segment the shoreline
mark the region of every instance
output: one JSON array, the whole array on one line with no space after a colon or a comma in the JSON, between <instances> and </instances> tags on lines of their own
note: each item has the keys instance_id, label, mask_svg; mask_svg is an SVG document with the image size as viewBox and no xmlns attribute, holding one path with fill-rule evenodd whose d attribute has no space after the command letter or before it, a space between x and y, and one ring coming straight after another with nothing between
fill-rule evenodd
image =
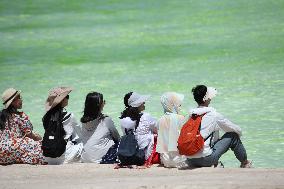
<instances>
[{"instance_id":1,"label":"shoreline","mask_svg":"<svg viewBox=\"0 0 284 189\"><path fill-rule=\"evenodd\" d=\"M3 166L0 167L0 178L1 188L10 189L10 188L25 189L38 188L43 189L66 188L70 189L112 188L120 189L124 188L155 189L179 189L192 188L197 189L206 188L215 189L246 188L250 189L259 188L264 188L275 189L284 188L284 168L253 168L249 169L233 168L204 168L180 170L174 168L170 169L154 165L150 168L144 169L132 169L126 168L114 169L114 165L103 165L88 163L74 163L76 164L54 165L26 165L22 164Z\"/></svg>"}]
</instances>

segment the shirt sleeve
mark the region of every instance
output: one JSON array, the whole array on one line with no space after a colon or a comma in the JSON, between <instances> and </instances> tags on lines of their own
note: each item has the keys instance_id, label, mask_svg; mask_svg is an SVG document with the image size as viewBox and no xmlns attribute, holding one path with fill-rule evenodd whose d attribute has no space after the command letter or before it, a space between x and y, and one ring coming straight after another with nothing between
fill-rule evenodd
<instances>
[{"instance_id":1,"label":"shirt sleeve","mask_svg":"<svg viewBox=\"0 0 284 189\"><path fill-rule=\"evenodd\" d=\"M158 126L157 124L157 120L154 118L148 113L144 113L143 116L142 118L141 116L142 121L146 122L147 126L148 124L149 126L152 131L156 130Z\"/></svg>"},{"instance_id":2,"label":"shirt sleeve","mask_svg":"<svg viewBox=\"0 0 284 189\"><path fill-rule=\"evenodd\" d=\"M82 140L81 131L81 124L79 124L75 117L73 113L66 113L63 119L63 127L66 133L64 139L69 139L72 135L72 139L70 140L80 142L81 138Z\"/></svg>"},{"instance_id":3,"label":"shirt sleeve","mask_svg":"<svg viewBox=\"0 0 284 189\"><path fill-rule=\"evenodd\" d=\"M216 119L217 125L218 123L219 128L225 132L234 132L238 134L240 137L242 134L242 132L240 127L232 122L228 119L223 116L222 114L218 113L217 114Z\"/></svg>"},{"instance_id":4,"label":"shirt sleeve","mask_svg":"<svg viewBox=\"0 0 284 189\"><path fill-rule=\"evenodd\" d=\"M107 117L106 119L105 117L106 124L110 132L112 137L115 142L118 142L120 138L120 136L114 124L114 123L111 118Z\"/></svg>"},{"instance_id":5,"label":"shirt sleeve","mask_svg":"<svg viewBox=\"0 0 284 189\"><path fill-rule=\"evenodd\" d=\"M30 120L29 121L29 117L23 112L21 112L19 116L19 127L21 131L24 134L28 134L26 133L32 132L33 128L33 126Z\"/></svg>"}]
</instances>

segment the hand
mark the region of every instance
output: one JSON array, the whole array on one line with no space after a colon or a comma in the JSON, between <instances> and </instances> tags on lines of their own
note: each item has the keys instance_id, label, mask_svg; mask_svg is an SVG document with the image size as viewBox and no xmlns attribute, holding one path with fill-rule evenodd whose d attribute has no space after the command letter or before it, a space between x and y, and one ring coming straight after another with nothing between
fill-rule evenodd
<instances>
[{"instance_id":1,"label":"hand","mask_svg":"<svg viewBox=\"0 0 284 189\"><path fill-rule=\"evenodd\" d=\"M37 133L33 133L33 139L36 141L42 140L42 137Z\"/></svg>"}]
</instances>

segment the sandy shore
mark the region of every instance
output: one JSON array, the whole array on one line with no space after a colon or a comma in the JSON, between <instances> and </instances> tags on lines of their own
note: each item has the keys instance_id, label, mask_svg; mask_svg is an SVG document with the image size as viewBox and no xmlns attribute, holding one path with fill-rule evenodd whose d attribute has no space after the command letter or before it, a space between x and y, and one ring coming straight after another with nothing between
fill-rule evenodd
<instances>
[{"instance_id":1,"label":"sandy shore","mask_svg":"<svg viewBox=\"0 0 284 189\"><path fill-rule=\"evenodd\" d=\"M114 165L81 164L74 164L54 166L8 165L10 166L0 166L0 189L6 189L10 188L29 189L33 188L42 189L47 189L64 188L69 189L98 188L123 189L127 188L152 189L184 189L188 188L195 189L204 188L217 189L229 189L246 188L250 189L261 188L277 189L284 188L284 169L260 169L256 168L252 169L226 168L204 168L189 170L168 169L154 165L153 167L146 169L127 169L129 168L114 169Z\"/></svg>"}]
</instances>

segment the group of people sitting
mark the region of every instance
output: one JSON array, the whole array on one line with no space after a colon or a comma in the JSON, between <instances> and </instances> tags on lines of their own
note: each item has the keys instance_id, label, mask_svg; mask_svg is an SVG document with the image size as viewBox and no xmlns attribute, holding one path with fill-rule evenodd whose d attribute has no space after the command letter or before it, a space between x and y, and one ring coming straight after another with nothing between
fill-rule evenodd
<instances>
[{"instance_id":1,"label":"group of people sitting","mask_svg":"<svg viewBox=\"0 0 284 189\"><path fill-rule=\"evenodd\" d=\"M217 90L211 87L207 87L204 85L198 85L192 89L193 96L197 104L197 108L191 109L188 116L181 115L181 106L185 95L174 92L166 92L161 97L161 103L164 110L164 114L158 121L145 111L145 103L149 97L148 95L141 95L136 92L129 92L124 97L124 103L125 107L120 117L121 137L111 117L103 113L105 102L103 94L96 92L89 92L86 97L83 115L78 123L73 113L67 112L65 108L68 104L69 95L72 89L68 87L57 87L50 90L46 101L45 108L46 112L42 119L45 132L43 139L40 135L33 132L33 127L27 115L23 112L19 111L22 107L21 91L11 88L4 91L2 97L4 107L0 114L0 164L4 165L17 163L34 164L57 164L80 162L107 164L120 164L118 156L118 151L120 142L125 135L132 131L138 144L138 148L144 152L144 166L148 167L154 163L158 163L166 167L176 167L180 168L191 167L208 167L220 165L219 159L227 150L231 149L240 163L240 167L245 168L251 167L251 162L247 158L246 151L240 139L241 133L240 127L227 119L213 108L209 106L211 99L216 96ZM202 115L202 120L199 128L200 134L204 139L210 138L204 141L204 145L198 153L188 156L180 154L177 143L182 127L193 115ZM58 140L58 146L53 154L49 147L57 135L56 133L62 133L62 140ZM59 128L51 137L50 133L50 124L59 122ZM226 133L220 138L219 130Z\"/></svg>"}]
</instances>

